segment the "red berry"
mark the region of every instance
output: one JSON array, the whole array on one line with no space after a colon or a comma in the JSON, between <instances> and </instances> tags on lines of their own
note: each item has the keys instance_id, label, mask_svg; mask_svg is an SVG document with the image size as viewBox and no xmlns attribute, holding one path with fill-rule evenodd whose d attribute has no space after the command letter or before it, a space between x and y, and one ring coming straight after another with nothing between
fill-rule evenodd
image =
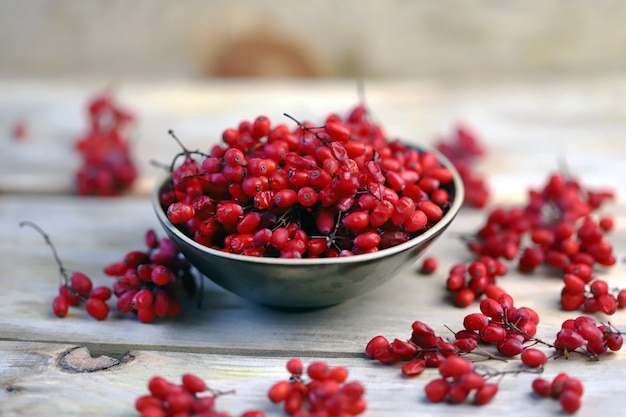
<instances>
[{"instance_id":1,"label":"red berry","mask_svg":"<svg viewBox=\"0 0 626 417\"><path fill-rule=\"evenodd\" d=\"M472 371L474 367L472 363L466 359L456 355L452 355L447 357L443 363L439 367L439 372L442 377L459 377L464 374Z\"/></svg>"},{"instance_id":2,"label":"red berry","mask_svg":"<svg viewBox=\"0 0 626 417\"><path fill-rule=\"evenodd\" d=\"M580 396L575 392L571 390L564 390L559 397L559 401L563 410L567 413L572 414L579 410L581 403Z\"/></svg>"},{"instance_id":3,"label":"red berry","mask_svg":"<svg viewBox=\"0 0 626 417\"><path fill-rule=\"evenodd\" d=\"M474 402L478 405L482 405L486 404L491 401L498 391L499 386L495 383L488 383L483 386L477 390L474 396Z\"/></svg>"},{"instance_id":4,"label":"red berry","mask_svg":"<svg viewBox=\"0 0 626 417\"><path fill-rule=\"evenodd\" d=\"M86 312L93 317L98 320L104 320L108 316L109 310L109 306L102 299L98 298L93 298L91 297L87 299L85 304Z\"/></svg>"},{"instance_id":5,"label":"red berry","mask_svg":"<svg viewBox=\"0 0 626 417\"><path fill-rule=\"evenodd\" d=\"M98 298L104 301L105 301L111 298L112 294L112 292L110 288L105 286L100 286L92 289L90 293L89 292L89 297L94 298Z\"/></svg>"},{"instance_id":6,"label":"red berry","mask_svg":"<svg viewBox=\"0 0 626 417\"><path fill-rule=\"evenodd\" d=\"M280 403L285 401L290 392L292 387L290 383L286 381L279 381L270 387L268 392L268 396L271 401L275 403Z\"/></svg>"},{"instance_id":7,"label":"red berry","mask_svg":"<svg viewBox=\"0 0 626 417\"><path fill-rule=\"evenodd\" d=\"M404 364L401 369L402 373L407 376L415 376L420 375L424 371L426 367L426 363L425 359L421 358L416 358Z\"/></svg>"},{"instance_id":8,"label":"red berry","mask_svg":"<svg viewBox=\"0 0 626 417\"><path fill-rule=\"evenodd\" d=\"M297 358L293 358L289 360L288 359L286 366L287 370L291 375L298 376L302 375L304 370L304 366L302 362L298 359Z\"/></svg>"},{"instance_id":9,"label":"red berry","mask_svg":"<svg viewBox=\"0 0 626 417\"><path fill-rule=\"evenodd\" d=\"M533 380L532 385L532 390L538 395L542 397L546 397L550 396L551 390L551 382L543 378L537 378Z\"/></svg>"},{"instance_id":10,"label":"red berry","mask_svg":"<svg viewBox=\"0 0 626 417\"><path fill-rule=\"evenodd\" d=\"M388 349L390 345L389 341L383 336L379 335L371 339L368 343L365 349L365 354L368 358L372 359L376 359L380 353Z\"/></svg>"},{"instance_id":11,"label":"red berry","mask_svg":"<svg viewBox=\"0 0 626 417\"><path fill-rule=\"evenodd\" d=\"M66 317L69 310L69 305L67 299L64 295L59 295L54 298L52 305L53 312L57 317L62 318Z\"/></svg>"},{"instance_id":12,"label":"red berry","mask_svg":"<svg viewBox=\"0 0 626 417\"><path fill-rule=\"evenodd\" d=\"M131 304L132 308L136 310L141 310L151 305L153 301L153 292L149 289L145 288L138 291L133 297Z\"/></svg>"},{"instance_id":13,"label":"red berry","mask_svg":"<svg viewBox=\"0 0 626 417\"><path fill-rule=\"evenodd\" d=\"M330 137L333 141L343 142L347 142L350 137L350 131L343 123L339 122L328 122L325 126L325 131Z\"/></svg>"},{"instance_id":14,"label":"red berry","mask_svg":"<svg viewBox=\"0 0 626 417\"><path fill-rule=\"evenodd\" d=\"M438 379L435 379L426 384L424 389L427 397L429 401L436 403L443 401L447 396L450 391L451 386L447 379L442 378Z\"/></svg>"},{"instance_id":15,"label":"red berry","mask_svg":"<svg viewBox=\"0 0 626 417\"><path fill-rule=\"evenodd\" d=\"M542 366L547 362L547 358L546 354L542 351L536 348L528 347L530 348L525 348L521 354L521 359L524 364L532 368L536 368Z\"/></svg>"},{"instance_id":16,"label":"red berry","mask_svg":"<svg viewBox=\"0 0 626 417\"><path fill-rule=\"evenodd\" d=\"M176 202L168 206L167 213L168 218L172 223L177 224L183 224L190 220L190 219L194 217L195 211L192 205L184 202Z\"/></svg>"},{"instance_id":17,"label":"red berry","mask_svg":"<svg viewBox=\"0 0 626 417\"><path fill-rule=\"evenodd\" d=\"M91 280L88 276L83 273L79 272L73 272L70 277L69 288L74 292L80 294L88 294L91 290L93 285Z\"/></svg>"},{"instance_id":18,"label":"red berry","mask_svg":"<svg viewBox=\"0 0 626 417\"><path fill-rule=\"evenodd\" d=\"M207 386L205 382L201 378L194 374L187 373L182 376L182 385L190 392L194 394L203 392L207 390Z\"/></svg>"},{"instance_id":19,"label":"red berry","mask_svg":"<svg viewBox=\"0 0 626 417\"><path fill-rule=\"evenodd\" d=\"M431 274L435 272L438 266L438 262L436 258L431 256L424 259L421 266L420 271L422 273L426 275L427 275Z\"/></svg>"}]
</instances>

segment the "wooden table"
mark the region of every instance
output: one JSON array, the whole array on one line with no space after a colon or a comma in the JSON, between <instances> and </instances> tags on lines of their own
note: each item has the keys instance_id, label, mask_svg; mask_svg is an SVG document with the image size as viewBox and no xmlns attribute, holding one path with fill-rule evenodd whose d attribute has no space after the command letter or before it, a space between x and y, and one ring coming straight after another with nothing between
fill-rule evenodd
<instances>
[{"instance_id":1,"label":"wooden table","mask_svg":"<svg viewBox=\"0 0 626 417\"><path fill-rule=\"evenodd\" d=\"M347 111L357 100L356 83L348 81L274 82L130 82L119 86L119 98L138 113L135 147L142 174L131 194L107 200L72 196L73 173L79 162L71 146L85 126L84 101L103 85L95 81L0 80L0 338L0 414L4 416L134 416L134 399L145 393L148 379L157 374L176 381L185 372L197 373L216 389L236 392L219 398L217 407L234 415L256 407L271 416L283 415L280 407L270 403L265 395L271 383L287 377L284 366L287 359L298 356L306 363L317 360L348 367L350 378L364 383L369 406L365 416L397 416L470 414L526 416L561 415L559 402L532 398L530 384L535 374L503 377L497 397L487 406L431 404L424 399L423 386L438 374L432 368L416 379L402 378L398 365L386 366L364 358L365 343L376 334L407 339L414 319L427 322L441 335L448 327L460 330L464 315L478 310L477 305L462 310L446 301L444 283L448 267L471 256L457 237L475 230L484 221L485 211L464 209L446 234L427 251L438 258L442 267L429 277L417 274L417 263L399 276L369 294L337 306L308 312L284 312L253 304L206 282L201 310L195 301L184 302L181 317L145 324L114 311L106 321L97 322L80 309L73 309L66 319L55 318L50 306L58 285L57 267L41 236L17 225L23 220L35 221L50 234L66 266L89 274L97 284L111 284L101 271L106 264L121 259L127 251L143 247L143 232L152 227L162 236L148 197L159 170L150 165L150 160L168 162L179 149L166 133L172 127L190 148L204 148L215 142L223 129L263 113L276 121L286 112L302 119L316 120L332 111ZM626 79L524 82L490 85L443 85L432 82L366 82L366 99L376 118L387 127L388 134L431 145L439 135L446 135L457 121L465 121L478 132L489 153L478 168L489 178L494 204L521 204L529 187L540 185L562 160L587 184L612 186L620 197L604 210L614 215L618 225L610 237L621 263L599 273L614 286L626 287L626 199L625 170L626 148ZM564 371L583 380L586 390L579 416L626 415L621 399L625 389L626 356L622 350L592 363L580 358L551 360L543 373L548 378ZM515 297L516 305L534 307L542 317L538 335L551 341L563 320L576 314L559 311L560 278L542 275L522 276L513 269L500 283ZM14 142L7 133L18 118L26 121L30 130L27 139ZM626 330L626 312L620 311L609 320ZM492 365L500 369L515 369L518 359Z\"/></svg>"}]
</instances>

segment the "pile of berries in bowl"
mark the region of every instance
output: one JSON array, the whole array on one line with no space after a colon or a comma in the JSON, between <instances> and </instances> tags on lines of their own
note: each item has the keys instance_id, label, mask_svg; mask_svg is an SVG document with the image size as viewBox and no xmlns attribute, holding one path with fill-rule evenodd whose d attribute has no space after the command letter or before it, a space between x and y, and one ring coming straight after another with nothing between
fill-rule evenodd
<instances>
[{"instance_id":1,"label":"pile of berries in bowl","mask_svg":"<svg viewBox=\"0 0 626 417\"><path fill-rule=\"evenodd\" d=\"M280 308L314 308L334 305L374 290L412 264L449 227L464 202L462 181L450 161L436 151L389 139L381 125L371 121L364 106L358 105L345 118L331 113L321 125L299 121L286 114L286 123L272 125L267 117L261 116L223 131L222 142L213 146L207 153L187 150L181 142L182 151L174 158L168 174L155 188L152 198L157 217L166 232L193 266L204 275L228 291L255 302Z\"/></svg>"}]
</instances>

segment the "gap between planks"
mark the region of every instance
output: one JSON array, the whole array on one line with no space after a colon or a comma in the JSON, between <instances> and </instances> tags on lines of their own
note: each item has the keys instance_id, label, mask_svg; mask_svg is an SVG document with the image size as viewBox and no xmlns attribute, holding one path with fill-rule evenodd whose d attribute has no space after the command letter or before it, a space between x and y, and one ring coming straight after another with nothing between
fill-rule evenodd
<instances>
[{"instance_id":1,"label":"gap between planks","mask_svg":"<svg viewBox=\"0 0 626 417\"><path fill-rule=\"evenodd\" d=\"M93 357L102 355L116 357L128 352L135 351L146 351L180 353L187 353L217 355L252 357L271 357L278 358L301 357L336 358L365 358L364 352L357 352L313 350L290 350L268 349L234 348L218 348L194 346L181 346L129 344L128 345L108 343L73 342L70 340L54 340L50 339L46 340L36 339L9 339L0 337L0 341L5 342L30 343L73 345L87 348Z\"/></svg>"}]
</instances>

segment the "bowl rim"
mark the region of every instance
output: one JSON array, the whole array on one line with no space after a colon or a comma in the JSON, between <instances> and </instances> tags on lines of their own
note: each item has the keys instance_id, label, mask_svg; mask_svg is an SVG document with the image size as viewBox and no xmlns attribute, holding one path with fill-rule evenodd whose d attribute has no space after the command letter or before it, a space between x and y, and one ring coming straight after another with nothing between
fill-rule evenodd
<instances>
[{"instance_id":1,"label":"bowl rim","mask_svg":"<svg viewBox=\"0 0 626 417\"><path fill-rule=\"evenodd\" d=\"M195 241L170 222L161 206L159 198L161 189L167 180L171 177L171 173L163 174L154 185L151 198L153 208L160 222L164 226L179 239L196 250L218 257L255 264L281 265L293 267L335 264L346 264L372 261L403 252L421 244L448 227L459 212L463 204L465 192L462 179L458 171L450 160L438 150L428 146L404 142L405 145L415 148L423 152L429 152L435 154L439 162L452 172L452 182L455 192L454 200L442 218L426 231L403 243L374 252L341 257L321 258L288 258L260 257L230 253L211 248Z\"/></svg>"}]
</instances>

